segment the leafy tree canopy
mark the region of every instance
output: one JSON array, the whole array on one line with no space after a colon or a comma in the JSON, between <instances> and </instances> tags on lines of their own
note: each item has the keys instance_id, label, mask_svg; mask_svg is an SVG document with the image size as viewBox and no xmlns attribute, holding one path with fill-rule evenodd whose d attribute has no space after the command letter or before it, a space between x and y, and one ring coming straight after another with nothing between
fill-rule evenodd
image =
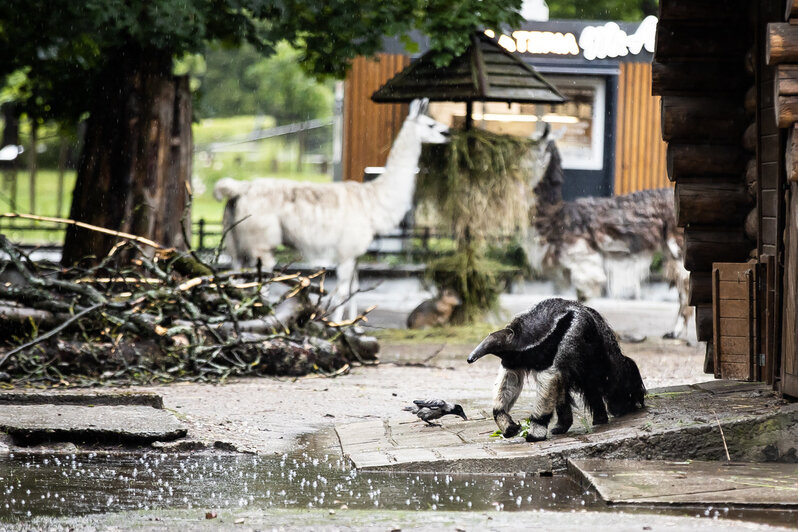
<instances>
[{"instance_id":1,"label":"leafy tree canopy","mask_svg":"<svg viewBox=\"0 0 798 532\"><path fill-rule=\"evenodd\" d=\"M300 64L300 52L292 48L285 42L277 46L276 54L266 57L261 56L253 47L246 45L234 50L213 46L205 54L205 67L202 72L194 72L199 82L199 95L195 109L196 114L202 117L232 116L240 114L264 114L272 116L281 123L331 116L333 105L333 88L331 80L319 81L306 73Z\"/></svg>"},{"instance_id":2,"label":"leafy tree canopy","mask_svg":"<svg viewBox=\"0 0 798 532\"><path fill-rule=\"evenodd\" d=\"M429 36L439 62L444 63L467 46L469 32L476 27L498 27L518 24L519 0L151 0L4 0L0 4L0 77L22 69L28 81L22 88L30 113L40 116L77 118L86 110L93 93L103 89L103 79L97 79L106 62L128 51L154 57L176 57L202 52L208 42L217 41L233 45L249 43L261 54L270 55L283 40L300 51L299 62L314 75L342 76L351 59L359 55L370 55L380 50L385 35L407 37L414 28Z\"/></svg>"},{"instance_id":3,"label":"leafy tree canopy","mask_svg":"<svg viewBox=\"0 0 798 532\"><path fill-rule=\"evenodd\" d=\"M550 18L582 19L599 20L615 20L638 21L649 15L657 15L658 0L547 0Z\"/></svg>"}]
</instances>

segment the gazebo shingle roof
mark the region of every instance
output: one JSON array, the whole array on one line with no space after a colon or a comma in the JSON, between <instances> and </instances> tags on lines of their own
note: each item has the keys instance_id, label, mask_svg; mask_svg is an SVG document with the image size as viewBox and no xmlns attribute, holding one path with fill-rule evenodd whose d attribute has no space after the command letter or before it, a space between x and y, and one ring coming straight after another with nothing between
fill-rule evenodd
<instances>
[{"instance_id":1,"label":"gazebo shingle roof","mask_svg":"<svg viewBox=\"0 0 798 532\"><path fill-rule=\"evenodd\" d=\"M371 96L376 103L404 102L419 98L428 98L434 101L491 101L529 103L561 103L566 100L557 89L532 67L505 50L482 32L472 34L472 44L446 67L436 67L432 61L430 51L423 55L391 79Z\"/></svg>"}]
</instances>

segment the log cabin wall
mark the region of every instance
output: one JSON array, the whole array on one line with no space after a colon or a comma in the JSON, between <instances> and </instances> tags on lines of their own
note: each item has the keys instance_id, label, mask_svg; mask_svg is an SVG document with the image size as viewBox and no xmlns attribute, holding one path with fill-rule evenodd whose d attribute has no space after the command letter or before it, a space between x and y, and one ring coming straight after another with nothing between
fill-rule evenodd
<instances>
[{"instance_id":1,"label":"log cabin wall","mask_svg":"<svg viewBox=\"0 0 798 532\"><path fill-rule=\"evenodd\" d=\"M709 342L706 370L712 371L713 310L711 274L714 262L746 262L756 245L745 233L744 220L755 204L746 187L744 179L747 160L754 156L755 142L750 142L747 149L743 146L744 133L755 117L745 112L744 103L747 90L754 82L752 74L745 69L745 57L753 42L747 0L661 0L652 73L653 92L661 97L661 135L668 145L666 155L668 178L675 183L677 224L685 229L685 268L690 271L690 304L696 307L697 339Z\"/></svg>"},{"instance_id":2,"label":"log cabin wall","mask_svg":"<svg viewBox=\"0 0 798 532\"><path fill-rule=\"evenodd\" d=\"M798 398L798 342L796 338L796 324L798 320L798 200L798 134L796 130L798 121L798 0L788 0L784 9L779 13L778 8L784 2L774 2L768 13L771 20L763 37L765 48L765 61L771 72L771 99L770 120L774 122L781 141L775 155L777 164L782 171L777 175L773 186L762 177L762 210L770 209L775 217L774 225L779 233L771 259L773 278L773 303L776 311L772 317L774 333L772 337L774 349L778 349L780 355L767 369L778 383L781 393Z\"/></svg>"},{"instance_id":3,"label":"log cabin wall","mask_svg":"<svg viewBox=\"0 0 798 532\"><path fill-rule=\"evenodd\" d=\"M376 104L371 101L371 95L387 81L409 64L409 56L396 54L379 54L375 60L356 58L344 83L345 96L343 114L343 135L344 139L343 154L343 179L362 181L365 167L384 166L392 144L408 112L408 106L404 104Z\"/></svg>"},{"instance_id":4,"label":"log cabin wall","mask_svg":"<svg viewBox=\"0 0 798 532\"><path fill-rule=\"evenodd\" d=\"M716 323L727 317L717 311L724 300L719 280L724 261L741 270L751 263L757 279L747 303L757 311L741 317L751 325L750 372L742 378L765 380L786 395L798 397L798 359L796 333L798 298L798 144L798 0L777 0L662 0L652 77L654 92L662 96L662 134L667 143L668 177L676 182L677 223L685 229L685 265L690 272L690 303L696 307L698 338L709 343L707 371L724 361L722 353L712 353L711 346L732 346L723 329L713 331L713 307ZM722 376L723 370L716 367L713 372ZM729 285L739 292L736 282Z\"/></svg>"},{"instance_id":5,"label":"log cabin wall","mask_svg":"<svg viewBox=\"0 0 798 532\"><path fill-rule=\"evenodd\" d=\"M618 85L617 121L615 159L614 194L621 195L641 190L667 187L672 185L667 176L666 165L666 144L662 139L660 133L660 97L652 95L651 80L651 62L622 62L620 66Z\"/></svg>"}]
</instances>

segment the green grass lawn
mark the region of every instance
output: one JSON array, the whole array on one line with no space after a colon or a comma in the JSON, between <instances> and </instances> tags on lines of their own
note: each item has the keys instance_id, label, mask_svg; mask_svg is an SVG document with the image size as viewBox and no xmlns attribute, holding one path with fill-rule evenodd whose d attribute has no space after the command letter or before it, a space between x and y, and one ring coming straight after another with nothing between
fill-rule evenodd
<instances>
[{"instance_id":1,"label":"green grass lawn","mask_svg":"<svg viewBox=\"0 0 798 532\"><path fill-rule=\"evenodd\" d=\"M328 182L332 180L330 173L323 173L319 165L303 164L301 170L297 168L298 144L282 137L247 143L230 144L222 151L214 152L212 156L208 150L211 143L224 141L229 143L245 138L259 127L265 129L274 126L272 117L239 116L206 120L194 125L195 152L192 183L194 191L192 217L195 224L202 218L207 222L209 230L218 232L224 205L212 198L212 189L217 180L225 176L245 180L260 177L273 177L315 182ZM64 228L50 223L0 219L0 231L14 242L37 245L48 244L60 244L63 240ZM40 169L37 174L35 190L35 214L45 216L58 216L58 172L51 169ZM28 172L23 169L17 172L17 207L15 212L31 213ZM64 195L62 199L61 216L68 217L76 175L75 171L67 171L64 178ZM0 191L0 212L11 212L10 188L4 179ZM219 237L210 237L203 242L207 246L215 246ZM40 228L32 231L14 229L19 226ZM48 232L46 228L56 228Z\"/></svg>"}]
</instances>

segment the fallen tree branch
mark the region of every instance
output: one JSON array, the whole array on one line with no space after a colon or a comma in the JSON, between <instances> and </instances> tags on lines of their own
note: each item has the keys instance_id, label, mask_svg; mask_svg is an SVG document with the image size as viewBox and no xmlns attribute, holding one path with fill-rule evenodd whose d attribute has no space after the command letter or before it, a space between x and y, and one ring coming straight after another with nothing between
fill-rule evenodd
<instances>
[{"instance_id":1,"label":"fallen tree branch","mask_svg":"<svg viewBox=\"0 0 798 532\"><path fill-rule=\"evenodd\" d=\"M122 238L127 240L134 241L152 248L159 250L163 250L168 249L149 239L128 233L108 229L83 222L69 219L60 218L18 213L0 213L0 217L5 218L15 218L28 219L36 221L43 221L75 226L86 229Z\"/></svg>"},{"instance_id":2,"label":"fallen tree branch","mask_svg":"<svg viewBox=\"0 0 798 532\"><path fill-rule=\"evenodd\" d=\"M43 335L39 336L33 340L6 353L0 358L0 367L10 357L18 353L36 345L56 335L84 316L96 310L105 304L101 302L82 310L60 325Z\"/></svg>"}]
</instances>

